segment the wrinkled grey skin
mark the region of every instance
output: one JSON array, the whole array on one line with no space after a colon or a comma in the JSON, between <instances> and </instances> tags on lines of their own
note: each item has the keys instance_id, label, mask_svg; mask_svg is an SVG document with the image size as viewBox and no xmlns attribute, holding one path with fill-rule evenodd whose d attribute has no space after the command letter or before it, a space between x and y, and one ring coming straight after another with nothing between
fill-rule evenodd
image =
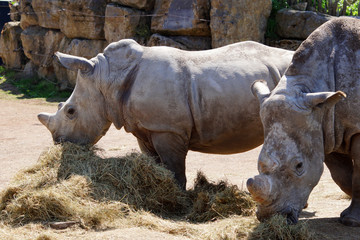
<instances>
[{"instance_id":1,"label":"wrinkled grey skin","mask_svg":"<svg viewBox=\"0 0 360 240\"><path fill-rule=\"evenodd\" d=\"M118 130L123 127L137 138L142 151L156 157L175 173L175 177L182 187L186 185L185 168L185 160L188 150L198 151L208 153L229 154L241 152L254 148L263 143L263 130L259 115L259 108L257 100L250 91L251 83L257 79L265 79L272 89L285 71L293 55L293 52L269 47L253 42L238 43L211 50L189 52L167 47L142 47L132 40L122 40L108 46L103 53L90 60L73 56L57 53L57 57L64 66L70 69L79 70L76 86L71 96L65 103L60 103L58 111L54 114L40 113L38 119L49 129L55 142L69 141L81 144L95 144L106 132L112 122Z\"/></svg>"},{"instance_id":2,"label":"wrinkled grey skin","mask_svg":"<svg viewBox=\"0 0 360 240\"><path fill-rule=\"evenodd\" d=\"M310 193L319 180L322 173L324 161L330 171L332 178L343 191L352 197L351 206L341 213L340 219L343 224L351 226L360 226L360 52L360 20L348 18L340 18L326 23L311 34L295 53L292 62L277 86L271 93L264 82L256 81L251 88L260 101L260 114L264 129L265 139L258 161L258 168L260 175L247 181L247 186L251 194L259 203L257 216L261 220L265 219L276 213L281 213L287 216L289 221L294 223L298 222L298 215L306 204Z\"/></svg>"}]
</instances>

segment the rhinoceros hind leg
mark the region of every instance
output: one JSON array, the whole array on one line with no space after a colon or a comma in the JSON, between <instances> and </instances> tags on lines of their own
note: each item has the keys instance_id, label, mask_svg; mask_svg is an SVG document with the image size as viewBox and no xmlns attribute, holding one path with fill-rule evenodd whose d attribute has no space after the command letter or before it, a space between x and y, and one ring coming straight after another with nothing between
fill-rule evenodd
<instances>
[{"instance_id":1,"label":"rhinoceros hind leg","mask_svg":"<svg viewBox=\"0 0 360 240\"><path fill-rule=\"evenodd\" d=\"M152 133L151 136L153 145L156 151L159 156L162 163L164 163L167 168L175 174L175 178L181 188L185 190L186 186L185 164L185 160L188 150L188 144L178 135L171 133Z\"/></svg>"},{"instance_id":2,"label":"rhinoceros hind leg","mask_svg":"<svg viewBox=\"0 0 360 240\"><path fill-rule=\"evenodd\" d=\"M340 188L343 191L350 196L352 196L352 180L353 164L351 156L334 152L325 156L325 163L330 171L332 177L335 182Z\"/></svg>"},{"instance_id":3,"label":"rhinoceros hind leg","mask_svg":"<svg viewBox=\"0 0 360 240\"><path fill-rule=\"evenodd\" d=\"M352 184L352 200L350 206L345 210L341 214L340 220L344 225L356 227L360 227L360 133L352 138L351 149L351 156L353 160Z\"/></svg>"}]
</instances>

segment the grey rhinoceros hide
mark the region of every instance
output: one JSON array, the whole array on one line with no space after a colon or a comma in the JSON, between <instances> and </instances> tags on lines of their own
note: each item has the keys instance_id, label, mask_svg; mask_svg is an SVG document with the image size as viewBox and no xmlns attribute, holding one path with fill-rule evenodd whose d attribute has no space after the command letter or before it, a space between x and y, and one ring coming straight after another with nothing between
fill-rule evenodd
<instances>
[{"instance_id":1,"label":"grey rhinoceros hide","mask_svg":"<svg viewBox=\"0 0 360 240\"><path fill-rule=\"evenodd\" d=\"M40 114L39 119L51 132L55 141L70 141L83 144L93 144L101 138L112 123L119 129L123 127L137 137L141 150L156 157L170 169L181 186L185 187L186 182L185 171L185 158L188 150L210 153L227 154L242 152L254 148L263 143L263 130L260 120L257 99L251 94L250 87L255 80L262 79L273 89L291 60L293 52L269 47L253 42L242 42L211 50L201 51L185 51L167 47L144 47L131 40L122 40L108 46L103 53L90 60L58 53L59 60L66 68L79 69L77 83L73 93L67 101L59 106L59 110L54 115Z\"/></svg>"},{"instance_id":2,"label":"grey rhinoceros hide","mask_svg":"<svg viewBox=\"0 0 360 240\"><path fill-rule=\"evenodd\" d=\"M345 225L360 226L360 63L360 20L344 17L329 21L314 31L295 53L292 61L288 69L274 90L270 94L265 82L256 82L253 86L253 91L258 97L261 103L260 115L264 126L265 140L259 157L258 166L260 175L248 180L247 185L250 192L259 203L258 214L258 219L264 219L276 213L281 213L287 216L291 222L297 222L299 214L307 202L310 193L319 180L323 170L323 162L327 165L333 179L345 193L353 198L350 207L343 211L340 219Z\"/></svg>"}]
</instances>

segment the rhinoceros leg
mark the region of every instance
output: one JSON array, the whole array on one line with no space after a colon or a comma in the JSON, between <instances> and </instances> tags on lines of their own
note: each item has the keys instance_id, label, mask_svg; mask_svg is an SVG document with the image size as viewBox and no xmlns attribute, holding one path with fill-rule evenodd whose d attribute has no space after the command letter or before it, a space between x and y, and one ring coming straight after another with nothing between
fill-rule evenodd
<instances>
[{"instance_id":1,"label":"rhinoceros leg","mask_svg":"<svg viewBox=\"0 0 360 240\"><path fill-rule=\"evenodd\" d=\"M175 134L169 133L152 133L151 137L153 145L156 151L159 156L162 163L164 163L167 168L175 174L175 179L184 190L186 186L185 164L185 160L188 150L188 146L183 139L179 136Z\"/></svg>"},{"instance_id":2,"label":"rhinoceros leg","mask_svg":"<svg viewBox=\"0 0 360 240\"><path fill-rule=\"evenodd\" d=\"M155 150L154 147L153 147L148 143L138 138L137 137L138 144L141 151L143 153L150 156L155 158L155 159L158 163L160 162L159 157L159 156Z\"/></svg>"},{"instance_id":3,"label":"rhinoceros leg","mask_svg":"<svg viewBox=\"0 0 360 240\"><path fill-rule=\"evenodd\" d=\"M351 154L353 161L352 187L352 200L350 206L341 213L341 217L340 219L343 224L349 226L360 227L360 135L357 135L352 138L351 150Z\"/></svg>"},{"instance_id":4,"label":"rhinoceros leg","mask_svg":"<svg viewBox=\"0 0 360 240\"><path fill-rule=\"evenodd\" d=\"M329 169L332 177L335 182L340 188L343 191L350 196L352 196L352 180L353 164L352 159L350 155L348 155L337 153L332 153L325 156L325 163Z\"/></svg>"}]
</instances>

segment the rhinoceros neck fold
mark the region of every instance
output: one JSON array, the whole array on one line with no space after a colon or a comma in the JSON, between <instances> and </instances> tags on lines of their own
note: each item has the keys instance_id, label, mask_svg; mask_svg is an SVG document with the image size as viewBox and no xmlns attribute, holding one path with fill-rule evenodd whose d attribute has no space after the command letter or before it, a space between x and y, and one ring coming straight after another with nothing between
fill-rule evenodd
<instances>
[{"instance_id":1,"label":"rhinoceros neck fold","mask_svg":"<svg viewBox=\"0 0 360 240\"><path fill-rule=\"evenodd\" d=\"M323 129L324 149L325 154L328 154L334 151L336 147L335 126L335 118L334 114L335 110L333 106L332 108L328 109L325 111L322 123Z\"/></svg>"},{"instance_id":2,"label":"rhinoceros neck fold","mask_svg":"<svg viewBox=\"0 0 360 240\"><path fill-rule=\"evenodd\" d=\"M106 110L108 119L112 122L117 129L123 128L125 122L123 110L126 103L128 99L131 88L135 80L138 69L138 65L134 65L127 70L127 74L122 76L122 78L116 79L108 83L106 89L102 93L104 96L106 104Z\"/></svg>"}]
</instances>

